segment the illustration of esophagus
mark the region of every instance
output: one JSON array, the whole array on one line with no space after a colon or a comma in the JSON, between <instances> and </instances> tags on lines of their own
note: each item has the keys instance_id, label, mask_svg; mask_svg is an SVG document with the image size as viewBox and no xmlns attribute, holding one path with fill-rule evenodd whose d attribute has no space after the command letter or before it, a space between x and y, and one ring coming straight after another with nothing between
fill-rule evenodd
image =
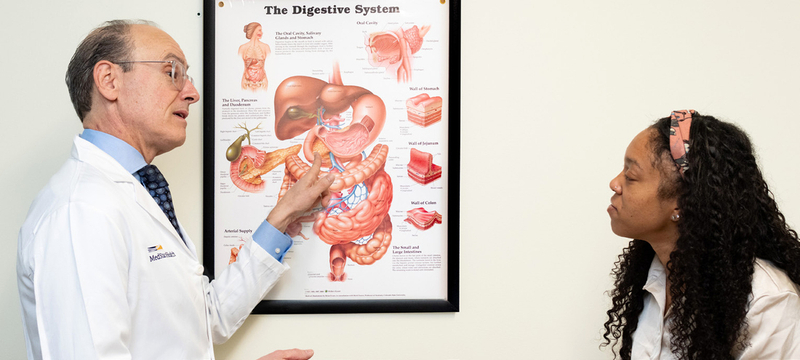
<instances>
[{"instance_id":1,"label":"illustration of esophagus","mask_svg":"<svg viewBox=\"0 0 800 360\"><path fill-rule=\"evenodd\" d=\"M430 25L425 25L420 28L415 25L410 28L405 30L401 27L392 31L383 31L370 34L365 40L368 62L374 67L382 67L386 68L388 72L394 73L398 83L406 83L412 80L412 55L418 52L422 46L424 37L430 29Z\"/></svg>"},{"instance_id":2,"label":"illustration of esophagus","mask_svg":"<svg viewBox=\"0 0 800 360\"><path fill-rule=\"evenodd\" d=\"M328 82L307 76L294 76L286 79L276 88L275 103L276 116L275 133L278 140L287 140L306 134L302 149L303 160L300 154L290 155L285 162L284 178L278 198L282 198L291 186L309 170L315 152L322 155L323 174L332 173L336 177L330 188L332 195L330 202L322 209L290 226L286 232L292 236L302 235L300 222L313 221L312 230L324 243L331 245L328 261L331 271L328 277L329 281L344 281L348 278L344 271L347 258L361 265L370 265L384 256L391 242L392 226L389 213L393 195L392 179L384 170L389 148L384 144L376 144L367 155L367 149L377 138L383 128L386 118L386 110L383 100L368 90L357 86L343 85L338 66L334 63L334 70ZM346 114L352 108L351 120Z\"/></svg>"}]
</instances>

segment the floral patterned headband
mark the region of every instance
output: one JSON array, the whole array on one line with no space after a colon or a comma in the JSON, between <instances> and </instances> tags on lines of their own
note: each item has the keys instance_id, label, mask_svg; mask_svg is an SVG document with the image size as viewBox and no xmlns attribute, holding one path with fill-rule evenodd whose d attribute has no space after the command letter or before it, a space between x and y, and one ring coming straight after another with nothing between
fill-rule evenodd
<instances>
[{"instance_id":1,"label":"floral patterned headband","mask_svg":"<svg viewBox=\"0 0 800 360\"><path fill-rule=\"evenodd\" d=\"M695 112L694 110L681 110L672 112L670 118L671 122L670 126L670 147L672 156L682 177L685 171L689 169L689 164L685 156L689 151L689 147L690 131L692 116Z\"/></svg>"}]
</instances>

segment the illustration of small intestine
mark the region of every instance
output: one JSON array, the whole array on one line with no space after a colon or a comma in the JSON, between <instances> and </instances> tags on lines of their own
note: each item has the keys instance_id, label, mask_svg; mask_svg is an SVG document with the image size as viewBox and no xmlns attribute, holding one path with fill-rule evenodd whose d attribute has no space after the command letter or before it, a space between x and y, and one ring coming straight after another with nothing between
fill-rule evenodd
<instances>
[{"instance_id":1,"label":"illustration of small intestine","mask_svg":"<svg viewBox=\"0 0 800 360\"><path fill-rule=\"evenodd\" d=\"M237 138L228 148L226 152L226 159L231 162L230 169L230 177L234 185L240 189L252 193L258 193L264 191L266 183L262 180L261 176L268 173L284 162L289 156L298 154L302 145L299 144L270 152L263 151L254 146L250 145L250 133L259 128L260 124L252 129L247 129L246 124L241 124L235 127L245 130L246 133ZM246 138L249 145L241 145Z\"/></svg>"},{"instance_id":2,"label":"illustration of small intestine","mask_svg":"<svg viewBox=\"0 0 800 360\"><path fill-rule=\"evenodd\" d=\"M442 169L440 165L433 164L432 159L433 158L432 154L421 151L411 147L410 152L410 161L407 166L407 171L410 178L423 185L430 183L440 178L442 174Z\"/></svg>"},{"instance_id":3,"label":"illustration of small intestine","mask_svg":"<svg viewBox=\"0 0 800 360\"><path fill-rule=\"evenodd\" d=\"M365 151L377 138L383 128L386 118L385 104L380 97L361 87L343 84L338 66L334 63L334 70L328 82L307 76L294 76L286 79L276 88L275 103L276 114L275 133L279 140L291 139L305 134L302 155L290 155L285 162L284 178L278 198L282 198L295 182L309 171L315 152L323 156L321 176L331 173L336 176L330 188L332 200L319 211L297 222L313 222L312 229L321 241L331 246L328 259L331 271L328 277L329 281L346 281L344 267L348 258L360 265L370 265L384 256L391 243L392 225L389 214L393 193L391 177L383 170L390 148L384 144L375 144L368 156ZM292 223L286 231L307 238L301 232L302 227ZM348 120L346 114L351 108L353 116Z\"/></svg>"},{"instance_id":4,"label":"illustration of small intestine","mask_svg":"<svg viewBox=\"0 0 800 360\"><path fill-rule=\"evenodd\" d=\"M435 224L442 224L442 215L435 211L428 212L422 207L420 207L407 211L407 218L403 221L410 223L415 227L420 230L426 230L430 228Z\"/></svg>"},{"instance_id":5,"label":"illustration of small intestine","mask_svg":"<svg viewBox=\"0 0 800 360\"><path fill-rule=\"evenodd\" d=\"M374 67L385 67L386 71L395 75L398 83L403 82L410 82L412 78L412 55L418 52L422 46L424 37L430 29L430 25L426 25L419 28L415 25L405 31L402 27L392 31L383 31L370 34L365 40L365 47L368 54L368 62Z\"/></svg>"},{"instance_id":6,"label":"illustration of small intestine","mask_svg":"<svg viewBox=\"0 0 800 360\"><path fill-rule=\"evenodd\" d=\"M425 93L409 98L406 102L407 112L409 121L419 126L426 127L441 120L442 116L442 98L438 96L432 97Z\"/></svg>"}]
</instances>

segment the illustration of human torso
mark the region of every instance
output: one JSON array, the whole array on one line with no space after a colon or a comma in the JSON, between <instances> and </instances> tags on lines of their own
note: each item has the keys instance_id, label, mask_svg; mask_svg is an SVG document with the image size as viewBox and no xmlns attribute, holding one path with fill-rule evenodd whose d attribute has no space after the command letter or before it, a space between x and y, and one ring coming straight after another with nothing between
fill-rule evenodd
<instances>
[{"instance_id":1,"label":"illustration of human torso","mask_svg":"<svg viewBox=\"0 0 800 360\"><path fill-rule=\"evenodd\" d=\"M244 72L242 78L242 88L251 90L266 89L268 84L265 68L265 60L270 52L269 46L259 41L253 41L243 45L240 51L244 65Z\"/></svg>"}]
</instances>

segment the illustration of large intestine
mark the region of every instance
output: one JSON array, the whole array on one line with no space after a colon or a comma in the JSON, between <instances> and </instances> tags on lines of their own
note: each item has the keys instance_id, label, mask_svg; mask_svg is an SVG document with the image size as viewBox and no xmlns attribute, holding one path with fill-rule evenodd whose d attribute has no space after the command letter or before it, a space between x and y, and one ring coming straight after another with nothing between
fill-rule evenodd
<instances>
[{"instance_id":1,"label":"illustration of large intestine","mask_svg":"<svg viewBox=\"0 0 800 360\"><path fill-rule=\"evenodd\" d=\"M256 91L260 89L266 90L268 85L268 81L265 70L265 59L271 53L269 45L260 41L263 35L262 26L256 22L252 22L244 26L244 30L246 37L249 41L239 47L238 54L242 59L244 63L244 71L241 82L242 89Z\"/></svg>"},{"instance_id":2,"label":"illustration of large intestine","mask_svg":"<svg viewBox=\"0 0 800 360\"><path fill-rule=\"evenodd\" d=\"M260 124L252 129L247 129L246 124L235 126L246 131L246 133L240 136L230 145L226 151L226 159L231 162L230 169L230 177L234 185L240 189L252 193L258 193L264 191L265 183L261 177L281 164L290 156L298 154L302 145L298 144L284 149L279 149L268 153L254 146L250 145L250 133L259 128ZM246 138L249 143L246 145L241 145Z\"/></svg>"},{"instance_id":3,"label":"illustration of large intestine","mask_svg":"<svg viewBox=\"0 0 800 360\"><path fill-rule=\"evenodd\" d=\"M313 221L312 231L323 241L331 246L329 259L331 272L328 276L329 281L344 281L348 278L344 271L347 257L359 265L369 265L382 258L388 249L391 242L392 225L389 214L393 193L391 178L383 169L389 152L386 144L376 144L366 156L366 150L377 138L383 128L386 118L386 110L383 100L365 88L343 84L338 67L335 63L334 70L328 82L307 76L295 76L286 79L277 87L275 97L275 133L279 141L294 138L306 132L302 153L305 161L298 155L289 156L285 163L285 175L279 195L279 200L293 184L309 170L315 151L323 157L322 177L327 173L335 173L335 179L330 188L332 195L331 200L323 210L299 220L286 230L290 236L302 235L300 222ZM348 121L344 115L352 107L352 119Z\"/></svg>"},{"instance_id":4,"label":"illustration of large intestine","mask_svg":"<svg viewBox=\"0 0 800 360\"><path fill-rule=\"evenodd\" d=\"M426 211L424 207L419 207L407 211L407 218L403 221L407 222L415 227L420 230L425 230L430 229L433 225L442 223L442 215L435 211Z\"/></svg>"},{"instance_id":5,"label":"illustration of large intestine","mask_svg":"<svg viewBox=\"0 0 800 360\"><path fill-rule=\"evenodd\" d=\"M365 47L368 54L368 62L374 67L385 67L390 74L394 72L398 83L403 82L410 82L412 78L412 55L419 51L422 46L424 37L430 29L430 25L426 25L419 28L415 25L405 31L402 27L392 31L383 31L370 34L365 40Z\"/></svg>"}]
</instances>

